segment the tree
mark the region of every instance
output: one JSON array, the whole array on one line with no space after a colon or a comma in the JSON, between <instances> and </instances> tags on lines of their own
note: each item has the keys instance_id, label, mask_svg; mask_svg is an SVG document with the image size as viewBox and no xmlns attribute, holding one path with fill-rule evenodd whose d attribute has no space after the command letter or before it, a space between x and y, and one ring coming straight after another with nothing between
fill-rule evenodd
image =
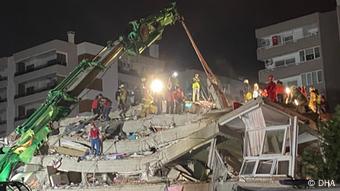
<instances>
[{"instance_id":1,"label":"tree","mask_svg":"<svg viewBox=\"0 0 340 191\"><path fill-rule=\"evenodd\" d=\"M333 180L336 182L340 182L340 104L335 109L335 113L333 114L332 119L326 122L320 122L318 126L320 133L320 149L310 148L305 150L302 156L304 169L306 170L305 174L310 177L314 179Z\"/></svg>"}]
</instances>

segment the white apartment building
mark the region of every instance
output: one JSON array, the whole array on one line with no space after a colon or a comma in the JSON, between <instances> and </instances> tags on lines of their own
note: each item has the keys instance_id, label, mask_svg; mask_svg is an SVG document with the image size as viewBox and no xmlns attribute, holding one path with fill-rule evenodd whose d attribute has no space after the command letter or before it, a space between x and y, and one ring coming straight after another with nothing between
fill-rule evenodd
<instances>
[{"instance_id":1,"label":"white apartment building","mask_svg":"<svg viewBox=\"0 0 340 191\"><path fill-rule=\"evenodd\" d=\"M336 11L322 13L315 13L257 29L255 31L258 42L257 55L258 60L263 61L265 69L259 71L259 82L266 83L268 75L273 75L275 79L278 79L288 86L300 86L313 87L318 89L320 93L326 95L331 107L339 103L340 86L335 82L339 71L340 53L340 45Z\"/></svg>"},{"instance_id":2,"label":"white apartment building","mask_svg":"<svg viewBox=\"0 0 340 191\"><path fill-rule=\"evenodd\" d=\"M8 57L0 58L0 135L8 134L13 131L15 127L21 123L41 105L45 100L50 89L54 88L57 84L69 74L82 59L91 59L104 47L93 43L85 42L74 44L74 33L68 33L68 34L68 41L54 40L15 53ZM119 84L124 83L130 89L140 84L140 76L147 75L147 72L158 72L163 70L165 63L158 59L158 46L156 45L149 48L149 51L143 55L132 57L126 55L118 61L115 61L108 70L98 75L97 79L91 84L89 88L84 90L80 96L81 100L80 104L73 110L73 115L83 112L90 112L91 101L97 94L101 93L112 100L115 106L115 94Z\"/></svg>"}]
</instances>

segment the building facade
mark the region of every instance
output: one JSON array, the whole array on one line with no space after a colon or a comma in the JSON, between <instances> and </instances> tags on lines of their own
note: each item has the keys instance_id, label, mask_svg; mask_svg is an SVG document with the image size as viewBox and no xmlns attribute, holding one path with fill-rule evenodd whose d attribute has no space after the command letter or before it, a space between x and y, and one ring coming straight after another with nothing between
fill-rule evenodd
<instances>
[{"instance_id":1,"label":"building facade","mask_svg":"<svg viewBox=\"0 0 340 191\"><path fill-rule=\"evenodd\" d=\"M321 13L316 13L293 19L262 28L256 29L256 37L258 41L257 58L265 64L265 69L259 71L259 83L265 83L269 75L273 75L275 79L282 81L287 86L300 86L313 87L319 90L320 93L326 96L331 106L340 103L339 95L340 91L340 87L336 81L337 75L339 68L338 64L340 61L340 46L337 16L336 11Z\"/></svg>"},{"instance_id":2,"label":"building facade","mask_svg":"<svg viewBox=\"0 0 340 191\"><path fill-rule=\"evenodd\" d=\"M85 42L74 44L74 33L68 33L68 41L57 40L53 40L16 53L8 57L0 58L0 136L7 134L13 131L16 126L20 124L32 114L45 100L49 91L53 88L73 70L81 60L93 58L104 47L93 43ZM72 115L91 111L91 102L94 97L100 93L112 100L115 108L115 93L118 89L118 85L123 83L130 90L139 85L141 76L151 71L160 71L164 68L165 62L158 60L158 46L156 45L149 48L149 51L143 55L132 57L126 55L112 63L109 69L98 75L96 80L86 89L80 95L81 100L77 107L72 111Z\"/></svg>"}]
</instances>

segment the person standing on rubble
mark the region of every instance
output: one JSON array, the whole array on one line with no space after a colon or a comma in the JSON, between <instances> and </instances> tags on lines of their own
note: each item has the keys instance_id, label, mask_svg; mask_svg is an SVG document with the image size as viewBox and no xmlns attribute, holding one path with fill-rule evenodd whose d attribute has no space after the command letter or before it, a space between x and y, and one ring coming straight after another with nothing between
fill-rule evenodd
<instances>
[{"instance_id":1,"label":"person standing on rubble","mask_svg":"<svg viewBox=\"0 0 340 191\"><path fill-rule=\"evenodd\" d=\"M89 132L89 140L91 144L91 148L92 154L96 155L94 156L99 156L101 151L101 147L100 132L98 128L96 126L94 122L91 123L91 128Z\"/></svg>"},{"instance_id":2,"label":"person standing on rubble","mask_svg":"<svg viewBox=\"0 0 340 191\"><path fill-rule=\"evenodd\" d=\"M109 121L110 120L109 116L111 109L111 107L112 103L110 99L106 97L105 99L104 97L103 112L103 118L105 121Z\"/></svg>"},{"instance_id":3,"label":"person standing on rubble","mask_svg":"<svg viewBox=\"0 0 340 191\"><path fill-rule=\"evenodd\" d=\"M99 114L100 114L99 107L99 95L97 95L94 100L93 100L91 105L92 111L92 112L94 115Z\"/></svg>"},{"instance_id":4,"label":"person standing on rubble","mask_svg":"<svg viewBox=\"0 0 340 191\"><path fill-rule=\"evenodd\" d=\"M281 104L285 103L284 102L284 96L285 92L283 84L280 80L277 81L276 90L277 102Z\"/></svg>"},{"instance_id":5,"label":"person standing on rubble","mask_svg":"<svg viewBox=\"0 0 340 191\"><path fill-rule=\"evenodd\" d=\"M125 115L127 108L126 104L127 102L127 98L128 94L126 89L125 88L124 84L121 84L117 93L116 94L116 99L118 103L118 108L120 111L119 115L122 119L126 118L126 115Z\"/></svg>"},{"instance_id":6,"label":"person standing on rubble","mask_svg":"<svg viewBox=\"0 0 340 191\"><path fill-rule=\"evenodd\" d=\"M192 82L192 91L193 89L192 96L192 102L195 102L200 100L200 84L201 86L200 81L199 74L195 74L193 79Z\"/></svg>"},{"instance_id":7,"label":"person standing on rubble","mask_svg":"<svg viewBox=\"0 0 340 191\"><path fill-rule=\"evenodd\" d=\"M269 75L268 77L268 81L267 85L265 89L266 90L268 95L268 99L273 102L276 102L276 83L272 80L274 79L273 75Z\"/></svg>"},{"instance_id":8,"label":"person standing on rubble","mask_svg":"<svg viewBox=\"0 0 340 191\"><path fill-rule=\"evenodd\" d=\"M251 87L249 83L249 80L247 79L245 79L243 83L242 92L244 100L244 102L248 102L248 101L252 100L252 92Z\"/></svg>"},{"instance_id":9,"label":"person standing on rubble","mask_svg":"<svg viewBox=\"0 0 340 191\"><path fill-rule=\"evenodd\" d=\"M178 114L182 113L183 111L184 98L184 94L180 87L176 86L174 92L173 96L174 100L175 109L175 113Z\"/></svg>"}]
</instances>

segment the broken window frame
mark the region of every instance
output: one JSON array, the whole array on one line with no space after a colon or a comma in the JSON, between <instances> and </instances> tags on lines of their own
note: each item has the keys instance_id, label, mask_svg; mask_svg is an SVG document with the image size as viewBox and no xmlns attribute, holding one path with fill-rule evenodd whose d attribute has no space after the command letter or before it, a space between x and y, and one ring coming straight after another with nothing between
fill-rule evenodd
<instances>
[{"instance_id":1,"label":"broken window frame","mask_svg":"<svg viewBox=\"0 0 340 191\"><path fill-rule=\"evenodd\" d=\"M290 123L286 125L272 126L256 129L246 129L244 139L244 144L243 155L244 159L240 171L240 177L246 178L249 177L283 177L290 176L294 177L295 162L297 146L297 137L296 132L298 132L297 122L297 118L295 116L292 124L292 118L289 119ZM266 137L266 133L269 131L278 131L281 130L285 130L282 144L281 153L271 154L263 154L263 150ZM261 141L261 148L259 156L247 156L247 152L250 146L249 136L248 132L252 132L255 131L265 131L264 135ZM269 160L273 161L271 166L270 173L261 174L257 172L259 165L260 161L264 161L265 160ZM288 160L288 174L278 174L279 162ZM251 174L242 174L245 167L245 163L252 161L256 161L253 170ZM287 146L289 147L289 155L286 155L285 151ZM288 140L288 145L286 145Z\"/></svg>"}]
</instances>

